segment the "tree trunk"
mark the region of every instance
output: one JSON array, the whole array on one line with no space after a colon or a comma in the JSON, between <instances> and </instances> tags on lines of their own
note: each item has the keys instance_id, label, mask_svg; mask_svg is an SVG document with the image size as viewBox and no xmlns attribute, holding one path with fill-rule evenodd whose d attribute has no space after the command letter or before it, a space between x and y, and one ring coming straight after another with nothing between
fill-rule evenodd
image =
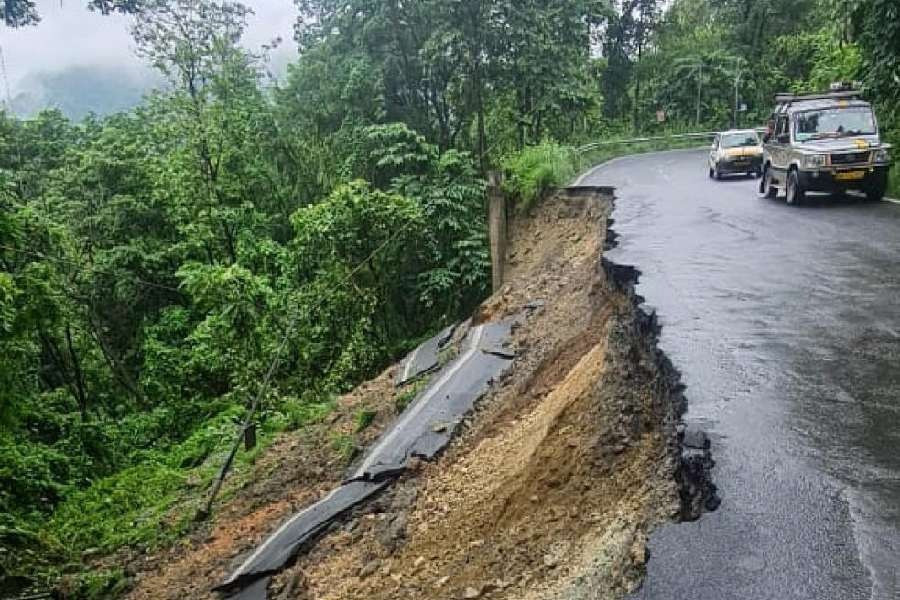
<instances>
[{"instance_id":1,"label":"tree trunk","mask_svg":"<svg viewBox=\"0 0 900 600\"><path fill-rule=\"evenodd\" d=\"M87 422L87 395L84 377L72 339L71 332L71 326L67 322L65 330L67 349L72 366L74 386L76 390L82 422Z\"/></svg>"},{"instance_id":2,"label":"tree trunk","mask_svg":"<svg viewBox=\"0 0 900 600\"><path fill-rule=\"evenodd\" d=\"M123 364L109 345L102 332L102 326L99 319L91 307L89 310L88 321L91 327L91 335L97 343L106 362L114 378L126 392L127 392L140 404L146 406L147 404L146 399L141 392L138 385L128 372L127 368Z\"/></svg>"}]
</instances>

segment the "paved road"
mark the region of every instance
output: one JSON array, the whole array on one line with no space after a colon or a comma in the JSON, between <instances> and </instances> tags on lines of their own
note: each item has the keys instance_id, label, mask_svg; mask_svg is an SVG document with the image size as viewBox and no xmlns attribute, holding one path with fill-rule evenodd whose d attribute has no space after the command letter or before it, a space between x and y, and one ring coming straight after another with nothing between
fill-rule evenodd
<instances>
[{"instance_id":1,"label":"paved road","mask_svg":"<svg viewBox=\"0 0 900 600\"><path fill-rule=\"evenodd\" d=\"M637 291L658 311L663 327L661 345L683 373L689 401L687 421L701 423L713 440L714 476L723 500L721 508L696 522L662 526L652 537L647 579L637 598L667 600L839 600L900 598L900 206L828 199L798 208L755 197L756 180L742 179L718 182L707 179L704 151L683 151L620 159L592 171L581 183L618 186L614 228L619 234L619 247L607 255L615 262L637 266L642 273Z\"/></svg>"}]
</instances>

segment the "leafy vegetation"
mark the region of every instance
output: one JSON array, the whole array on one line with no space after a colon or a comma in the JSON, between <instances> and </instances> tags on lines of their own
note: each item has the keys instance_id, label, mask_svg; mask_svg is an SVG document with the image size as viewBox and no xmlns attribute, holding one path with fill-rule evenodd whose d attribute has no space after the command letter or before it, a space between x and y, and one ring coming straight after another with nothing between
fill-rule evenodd
<instances>
[{"instance_id":1,"label":"leafy vegetation","mask_svg":"<svg viewBox=\"0 0 900 600\"><path fill-rule=\"evenodd\" d=\"M834 79L862 79L878 107L887 137L900 143L900 16L890 0L674 0L456 1L300 0L296 34L301 50L283 85L265 85L261 57L239 45L249 9L234 0L93 0L97 10L138 13L134 45L168 84L130 112L73 122L50 110L24 121L0 112L0 488L0 595L31 584L70 585L68 596L115 596L125 584L121 570L97 572L81 566L126 546L154 549L187 531L252 399L259 396L259 448L238 455L238 475L279 432L319 421L333 407L334 397L375 373L423 337L471 311L487 292L488 258L484 213L484 172L499 168L506 173L506 189L527 207L590 164L620 154L683 144L670 140L634 145L608 143L628 136L758 124L768 115L775 91L820 88ZM33 25L39 18L33 2L6 0L4 16L7 26ZM353 436L335 435L331 443L348 461L357 450ZM360 432L375 416L363 407L355 424ZM398 412L415 396L415 385L397 399ZM586 153L575 149L596 141L607 142Z\"/></svg>"},{"instance_id":2,"label":"leafy vegetation","mask_svg":"<svg viewBox=\"0 0 900 600\"><path fill-rule=\"evenodd\" d=\"M507 158L502 165L506 175L504 186L506 192L520 201L520 208L527 210L540 200L548 190L565 184L573 178L580 163L573 148L562 146L553 142L545 142L528 148Z\"/></svg>"}]
</instances>

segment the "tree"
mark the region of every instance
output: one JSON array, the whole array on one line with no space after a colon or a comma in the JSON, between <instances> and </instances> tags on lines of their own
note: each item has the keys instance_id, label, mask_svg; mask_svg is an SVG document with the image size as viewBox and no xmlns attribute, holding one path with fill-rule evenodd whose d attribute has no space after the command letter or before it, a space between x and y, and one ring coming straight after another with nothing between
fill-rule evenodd
<instances>
[{"instance_id":1,"label":"tree","mask_svg":"<svg viewBox=\"0 0 900 600\"><path fill-rule=\"evenodd\" d=\"M856 39L863 51L867 86L890 108L896 108L900 103L900 9L895 2L888 0L862 0L851 5L850 14Z\"/></svg>"},{"instance_id":2,"label":"tree","mask_svg":"<svg viewBox=\"0 0 900 600\"><path fill-rule=\"evenodd\" d=\"M41 20L34 0L3 0L3 13L5 25L12 28L17 28L37 25ZM114 12L134 14L139 12L141 8L141 0L90 0L87 6L91 10L96 10L104 14L110 14Z\"/></svg>"}]
</instances>

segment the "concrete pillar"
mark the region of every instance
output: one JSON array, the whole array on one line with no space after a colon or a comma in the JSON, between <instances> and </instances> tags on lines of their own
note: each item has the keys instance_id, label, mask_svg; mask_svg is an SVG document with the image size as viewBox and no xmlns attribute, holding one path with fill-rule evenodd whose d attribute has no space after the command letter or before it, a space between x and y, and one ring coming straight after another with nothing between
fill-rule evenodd
<instances>
[{"instance_id":1,"label":"concrete pillar","mask_svg":"<svg viewBox=\"0 0 900 600\"><path fill-rule=\"evenodd\" d=\"M503 174L493 171L488 174L488 217L492 271L492 290L496 293L502 287L504 275L503 271L505 260L507 244L507 209L505 196L501 188Z\"/></svg>"}]
</instances>

